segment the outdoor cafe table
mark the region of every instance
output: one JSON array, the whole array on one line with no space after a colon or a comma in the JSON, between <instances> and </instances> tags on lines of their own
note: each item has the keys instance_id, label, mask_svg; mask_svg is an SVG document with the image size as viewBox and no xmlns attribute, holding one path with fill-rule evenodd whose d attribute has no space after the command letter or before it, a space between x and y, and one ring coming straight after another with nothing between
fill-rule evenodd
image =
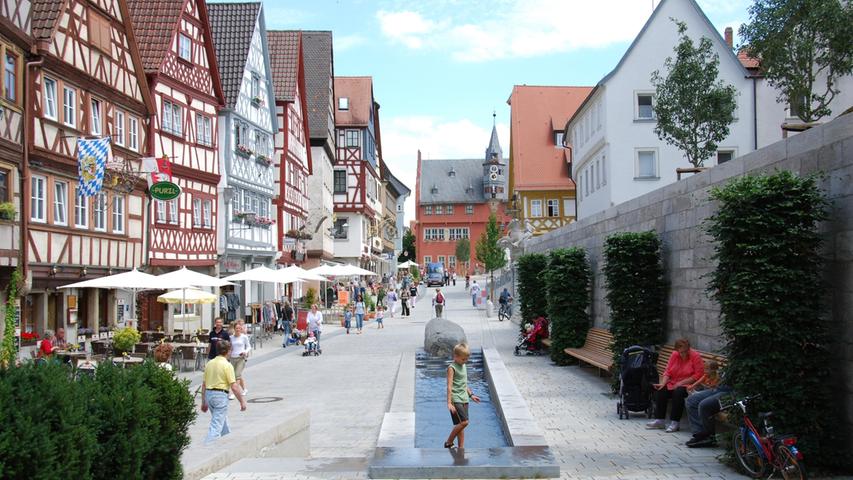
<instances>
[{"instance_id":1,"label":"outdoor cafe table","mask_svg":"<svg viewBox=\"0 0 853 480\"><path fill-rule=\"evenodd\" d=\"M112 360L114 364L120 364L124 366L130 365L139 364L143 363L144 359L135 357L131 357L127 358L123 357L114 357Z\"/></svg>"}]
</instances>

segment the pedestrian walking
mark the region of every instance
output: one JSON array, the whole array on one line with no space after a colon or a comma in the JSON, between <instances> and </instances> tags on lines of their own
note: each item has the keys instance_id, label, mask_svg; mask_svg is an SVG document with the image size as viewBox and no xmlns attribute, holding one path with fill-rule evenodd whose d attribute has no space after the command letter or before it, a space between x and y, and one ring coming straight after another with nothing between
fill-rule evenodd
<instances>
[{"instance_id":1,"label":"pedestrian walking","mask_svg":"<svg viewBox=\"0 0 853 480\"><path fill-rule=\"evenodd\" d=\"M351 304L349 304L346 309L344 313L344 325L346 330L346 334L350 334L351 323L355 315L354 311L355 307Z\"/></svg>"},{"instance_id":2,"label":"pedestrian walking","mask_svg":"<svg viewBox=\"0 0 853 480\"><path fill-rule=\"evenodd\" d=\"M242 391L237 383L233 367L227 359L232 346L228 340L220 339L217 343L217 356L206 364L204 372L203 383L201 389L203 393L201 411L205 413L210 409L211 415L211 423L204 443L207 445L230 432L227 415L228 405L228 391L232 391L240 403L241 411L245 411L247 407Z\"/></svg>"},{"instance_id":3,"label":"pedestrian walking","mask_svg":"<svg viewBox=\"0 0 853 480\"><path fill-rule=\"evenodd\" d=\"M364 304L363 296L359 295L356 300L355 307L356 324L357 334L361 334L362 332L363 322L366 311L365 302Z\"/></svg>"},{"instance_id":4,"label":"pedestrian walking","mask_svg":"<svg viewBox=\"0 0 853 480\"><path fill-rule=\"evenodd\" d=\"M219 354L217 346L220 341L230 341L230 336L227 330L223 326L223 320L220 316L214 319L214 329L210 332L209 341L209 348L208 359L211 360L217 357Z\"/></svg>"},{"instance_id":5,"label":"pedestrian walking","mask_svg":"<svg viewBox=\"0 0 853 480\"><path fill-rule=\"evenodd\" d=\"M382 305L377 305L376 310L376 317L377 329L383 329L384 327L384 309Z\"/></svg>"},{"instance_id":6,"label":"pedestrian walking","mask_svg":"<svg viewBox=\"0 0 853 480\"><path fill-rule=\"evenodd\" d=\"M244 396L248 394L243 377L243 373L251 346L249 338L245 331L245 325L243 320L239 320L235 325L234 330L234 334L231 338L231 349L229 357L229 361L234 368L235 376ZM228 399L234 399L235 395L231 393Z\"/></svg>"},{"instance_id":7,"label":"pedestrian walking","mask_svg":"<svg viewBox=\"0 0 853 480\"><path fill-rule=\"evenodd\" d=\"M288 340L291 336L293 316L294 312L292 307L289 301L285 301L282 309L283 313L283 324L284 332L282 344L283 349L287 347Z\"/></svg>"},{"instance_id":8,"label":"pedestrian walking","mask_svg":"<svg viewBox=\"0 0 853 480\"><path fill-rule=\"evenodd\" d=\"M401 289L400 295L401 309L401 314L403 317L407 317L410 315L409 304L411 296L410 290L406 287Z\"/></svg>"},{"instance_id":9,"label":"pedestrian walking","mask_svg":"<svg viewBox=\"0 0 853 480\"><path fill-rule=\"evenodd\" d=\"M480 294L481 290L480 286L477 284L476 280L473 280L470 289L472 300L472 306L476 308L477 306L477 298Z\"/></svg>"},{"instance_id":10,"label":"pedestrian walking","mask_svg":"<svg viewBox=\"0 0 853 480\"><path fill-rule=\"evenodd\" d=\"M462 343L455 346L453 352L453 361L447 369L447 405L454 426L447 440L444 444L444 448L452 448L454 440L458 441L457 446L460 450L464 448L464 430L469 425L468 406L470 400L480 404L480 398L476 396L468 385L466 364L470 355L467 344Z\"/></svg>"},{"instance_id":11,"label":"pedestrian walking","mask_svg":"<svg viewBox=\"0 0 853 480\"><path fill-rule=\"evenodd\" d=\"M322 332L323 314L318 309L318 304L312 304L311 309L307 316L308 327L308 331L313 332L317 343L316 347L318 352L322 353L320 341L320 337Z\"/></svg>"},{"instance_id":12,"label":"pedestrian walking","mask_svg":"<svg viewBox=\"0 0 853 480\"><path fill-rule=\"evenodd\" d=\"M389 313L391 318L394 318L395 313L397 305L398 297L397 293L395 289L391 289L387 296L388 306Z\"/></svg>"},{"instance_id":13,"label":"pedestrian walking","mask_svg":"<svg viewBox=\"0 0 853 480\"><path fill-rule=\"evenodd\" d=\"M436 318L442 318L444 308L446 300L444 296L439 288L437 288L432 300L436 315Z\"/></svg>"},{"instance_id":14,"label":"pedestrian walking","mask_svg":"<svg viewBox=\"0 0 853 480\"><path fill-rule=\"evenodd\" d=\"M416 282L411 283L410 292L411 303L410 308L414 310L415 306L418 294L418 283Z\"/></svg>"},{"instance_id":15,"label":"pedestrian walking","mask_svg":"<svg viewBox=\"0 0 853 480\"><path fill-rule=\"evenodd\" d=\"M455 286L456 284L457 275L455 271L452 274L452 285Z\"/></svg>"}]
</instances>

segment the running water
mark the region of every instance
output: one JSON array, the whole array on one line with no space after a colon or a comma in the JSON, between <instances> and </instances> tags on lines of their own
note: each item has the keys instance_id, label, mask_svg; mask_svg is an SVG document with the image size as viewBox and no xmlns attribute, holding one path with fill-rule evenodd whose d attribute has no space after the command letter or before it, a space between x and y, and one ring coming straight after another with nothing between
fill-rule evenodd
<instances>
[{"instance_id":1,"label":"running water","mask_svg":"<svg viewBox=\"0 0 853 480\"><path fill-rule=\"evenodd\" d=\"M452 359L432 357L420 350L416 357L415 411L416 415L415 448L441 448L453 425L447 406L447 395L446 370ZM481 350L472 350L467 366L469 386L475 394L481 399L481 403L470 402L469 407L470 425L465 430L465 448L481 448L504 447L509 445L502 429L502 422L491 400L491 393L486 380Z\"/></svg>"}]
</instances>

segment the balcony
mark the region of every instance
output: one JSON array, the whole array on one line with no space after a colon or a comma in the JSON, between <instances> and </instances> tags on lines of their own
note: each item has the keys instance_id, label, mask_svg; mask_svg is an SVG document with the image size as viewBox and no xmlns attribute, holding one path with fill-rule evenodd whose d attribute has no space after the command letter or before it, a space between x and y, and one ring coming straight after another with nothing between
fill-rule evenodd
<instances>
[{"instance_id":1,"label":"balcony","mask_svg":"<svg viewBox=\"0 0 853 480\"><path fill-rule=\"evenodd\" d=\"M535 218L527 218L527 219L534 230L534 235L540 235L573 222L575 221L575 217L537 217Z\"/></svg>"}]
</instances>

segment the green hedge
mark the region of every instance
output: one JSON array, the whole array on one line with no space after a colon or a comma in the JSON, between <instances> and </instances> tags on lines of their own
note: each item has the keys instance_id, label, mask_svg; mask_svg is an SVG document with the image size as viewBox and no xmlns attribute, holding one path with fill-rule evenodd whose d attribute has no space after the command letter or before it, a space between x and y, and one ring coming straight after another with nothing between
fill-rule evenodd
<instances>
[{"instance_id":1,"label":"green hedge","mask_svg":"<svg viewBox=\"0 0 853 480\"><path fill-rule=\"evenodd\" d=\"M622 350L632 345L656 345L662 341L665 311L666 284L663 277L663 268L661 260L661 243L655 231L639 232L628 232L613 234L606 239L604 247L605 264L604 269L607 292L606 297L610 310L610 330L614 338L612 348L615 369L614 382L618 380L619 362Z\"/></svg>"},{"instance_id":2,"label":"green hedge","mask_svg":"<svg viewBox=\"0 0 853 480\"><path fill-rule=\"evenodd\" d=\"M521 330L524 331L524 324L541 316L547 317L547 303L544 296L546 287L543 274L549 265L547 255L536 253L521 255L517 260L518 289L521 317Z\"/></svg>"},{"instance_id":3,"label":"green hedge","mask_svg":"<svg viewBox=\"0 0 853 480\"><path fill-rule=\"evenodd\" d=\"M564 348L581 347L584 343L590 324L589 310L590 304L591 271L585 250L581 248L552 250L549 254L548 267L544 275L547 288L547 310L550 323L550 336L552 340L550 351L551 360L560 365L566 365L573 362L573 358L564 353Z\"/></svg>"},{"instance_id":4,"label":"green hedge","mask_svg":"<svg viewBox=\"0 0 853 480\"><path fill-rule=\"evenodd\" d=\"M112 479L117 478L182 479L180 456L190 441L187 431L196 414L193 399L187 388L188 382L177 380L173 374L149 362L135 368L123 369L106 362L99 366L94 377L84 377L73 381L71 371L66 365L51 362L45 365L27 364L21 367L0 370L0 466L0 478L77 479Z\"/></svg>"},{"instance_id":5,"label":"green hedge","mask_svg":"<svg viewBox=\"0 0 853 480\"><path fill-rule=\"evenodd\" d=\"M822 279L822 263L819 253L822 241L817 228L818 223L827 218L827 202L813 177L801 178L789 172L779 174L743 177L712 191L711 198L719 202L718 210L708 223L708 232L716 239L715 255L718 265L712 274L708 289L721 308L721 329L727 341L727 375L736 391L743 395L762 394L763 398L757 408L776 411L777 431L797 434L801 439L800 445L809 464L838 466L843 458L833 426L841 424L840 411L833 403L833 395L840 395L831 375L839 366L827 347L829 340L825 317L828 312L822 302L826 286Z\"/></svg>"}]
</instances>

